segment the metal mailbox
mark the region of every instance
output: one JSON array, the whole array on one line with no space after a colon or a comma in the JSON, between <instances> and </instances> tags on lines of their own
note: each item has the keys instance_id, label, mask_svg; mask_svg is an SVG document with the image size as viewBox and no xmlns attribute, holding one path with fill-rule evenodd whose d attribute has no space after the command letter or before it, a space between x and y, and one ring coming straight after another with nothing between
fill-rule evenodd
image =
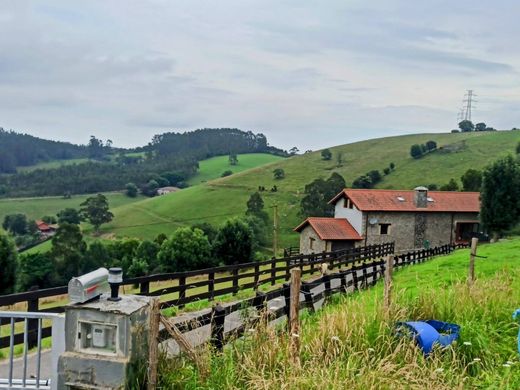
<instances>
[{"instance_id":1,"label":"metal mailbox","mask_svg":"<svg viewBox=\"0 0 520 390\"><path fill-rule=\"evenodd\" d=\"M108 282L109 271L105 268L100 268L96 270L81 276L73 278L69 281L68 288L68 293L71 303L84 303L98 297L102 294L109 293L110 290Z\"/></svg>"}]
</instances>

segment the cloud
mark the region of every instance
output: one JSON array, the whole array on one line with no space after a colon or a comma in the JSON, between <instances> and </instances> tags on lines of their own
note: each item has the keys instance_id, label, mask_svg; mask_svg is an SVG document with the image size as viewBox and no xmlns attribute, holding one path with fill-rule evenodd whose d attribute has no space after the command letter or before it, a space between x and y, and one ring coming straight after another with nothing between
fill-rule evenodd
<instances>
[{"instance_id":1,"label":"cloud","mask_svg":"<svg viewBox=\"0 0 520 390\"><path fill-rule=\"evenodd\" d=\"M0 37L0 126L22 130L51 138L86 143L90 134L112 139L119 147L145 144L159 131L194 129L200 127L236 127L265 133L272 144L288 148L295 145L305 150L382 135L416 131L446 131L454 127L462 96L467 88L475 89L481 98L475 116L493 126L512 127L520 122L517 72L520 58L513 35L520 6L505 0L495 0L493 7L464 0L455 3L445 0L414 2L400 0L368 2L359 0L329 2L285 0L199 2L181 0L174 2L159 0L145 2L120 0L79 2L60 0L49 3L26 0L0 3L0 19L4 33Z\"/></svg>"}]
</instances>

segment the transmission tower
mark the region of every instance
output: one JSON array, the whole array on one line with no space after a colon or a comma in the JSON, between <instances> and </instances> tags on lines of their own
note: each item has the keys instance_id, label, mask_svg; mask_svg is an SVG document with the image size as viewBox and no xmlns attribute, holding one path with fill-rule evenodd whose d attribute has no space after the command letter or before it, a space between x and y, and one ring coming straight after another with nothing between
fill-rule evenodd
<instances>
[{"instance_id":1,"label":"transmission tower","mask_svg":"<svg viewBox=\"0 0 520 390\"><path fill-rule=\"evenodd\" d=\"M464 116L464 120L468 120L471 121L472 115L472 109L475 108L473 104L477 101L473 98L476 96L473 91L474 90L467 90L467 92L464 97L463 104L464 106L463 110Z\"/></svg>"}]
</instances>

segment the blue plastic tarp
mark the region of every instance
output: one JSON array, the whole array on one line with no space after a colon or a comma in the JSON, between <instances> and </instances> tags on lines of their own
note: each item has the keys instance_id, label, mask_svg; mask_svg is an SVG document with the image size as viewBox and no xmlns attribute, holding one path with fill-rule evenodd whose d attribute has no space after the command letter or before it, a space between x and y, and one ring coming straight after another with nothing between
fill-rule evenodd
<instances>
[{"instance_id":1,"label":"blue plastic tarp","mask_svg":"<svg viewBox=\"0 0 520 390\"><path fill-rule=\"evenodd\" d=\"M399 322L397 326L403 326L410 330L418 345L426 356L433 350L435 344L438 344L443 347L447 347L448 346L459 337L460 330L460 326L455 324L434 320L429 320L427 321L421 321Z\"/></svg>"}]
</instances>

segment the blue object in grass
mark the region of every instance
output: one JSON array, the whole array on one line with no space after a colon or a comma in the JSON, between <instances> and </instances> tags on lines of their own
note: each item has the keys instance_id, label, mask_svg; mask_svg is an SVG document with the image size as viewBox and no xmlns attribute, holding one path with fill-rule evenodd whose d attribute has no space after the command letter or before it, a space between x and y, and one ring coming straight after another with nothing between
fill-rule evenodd
<instances>
[{"instance_id":1,"label":"blue object in grass","mask_svg":"<svg viewBox=\"0 0 520 390\"><path fill-rule=\"evenodd\" d=\"M425 355L428 355L432 350L436 343L443 347L447 347L448 346L459 337L460 330L460 326L455 324L434 320L430 320L426 321L422 321L400 322L396 325L408 328L411 332L418 345L422 350Z\"/></svg>"},{"instance_id":2,"label":"blue object in grass","mask_svg":"<svg viewBox=\"0 0 520 390\"><path fill-rule=\"evenodd\" d=\"M517 320L520 316L520 309L517 309L513 314L513 320ZM520 354L520 331L519 329L517 345L517 347Z\"/></svg>"}]
</instances>

